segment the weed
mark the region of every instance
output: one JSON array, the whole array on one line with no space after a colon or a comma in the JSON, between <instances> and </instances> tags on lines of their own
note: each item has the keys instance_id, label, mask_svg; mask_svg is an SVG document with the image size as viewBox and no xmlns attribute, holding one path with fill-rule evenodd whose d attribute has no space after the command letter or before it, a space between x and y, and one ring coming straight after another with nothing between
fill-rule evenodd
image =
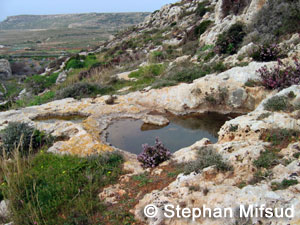
<instances>
[{"instance_id":1,"label":"weed","mask_svg":"<svg viewBox=\"0 0 300 225\"><path fill-rule=\"evenodd\" d=\"M223 160L222 156L215 151L212 147L203 147L198 150L197 160L187 163L184 169L184 173L187 174L191 174L189 173L194 172L198 173L205 168L212 166L216 166L216 168L220 171L227 171L232 170L232 166Z\"/></svg>"},{"instance_id":2,"label":"weed","mask_svg":"<svg viewBox=\"0 0 300 225\"><path fill-rule=\"evenodd\" d=\"M232 125L231 123L229 130L231 132L236 132L238 129L238 125Z\"/></svg>"},{"instance_id":3,"label":"weed","mask_svg":"<svg viewBox=\"0 0 300 225\"><path fill-rule=\"evenodd\" d=\"M5 176L6 186L4 189L4 195L10 202L11 219L17 224L98 224L99 221L94 221L98 212L105 211L105 207L97 198L100 188L106 185L115 183L118 179L121 172L122 157L116 153L112 153L101 156L91 156L87 158L80 158L76 156L67 155L63 156L40 152L36 155L21 159L16 156L12 162L5 160L0 161Z\"/></svg>"}]
</instances>

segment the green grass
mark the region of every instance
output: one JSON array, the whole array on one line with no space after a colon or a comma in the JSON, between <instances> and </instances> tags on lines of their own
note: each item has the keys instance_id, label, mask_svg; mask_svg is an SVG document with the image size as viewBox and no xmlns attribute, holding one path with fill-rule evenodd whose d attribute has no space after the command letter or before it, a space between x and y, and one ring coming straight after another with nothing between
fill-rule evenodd
<instances>
[{"instance_id":1,"label":"green grass","mask_svg":"<svg viewBox=\"0 0 300 225\"><path fill-rule=\"evenodd\" d=\"M30 77L28 77L25 81L26 87L30 90L32 90L34 94L38 94L42 92L46 89L48 89L55 85L56 81L58 77L59 73L54 73L48 76L34 75Z\"/></svg>"},{"instance_id":2,"label":"green grass","mask_svg":"<svg viewBox=\"0 0 300 225\"><path fill-rule=\"evenodd\" d=\"M100 224L102 222L92 217L98 213L104 212L105 207L99 200L97 196L99 194L100 188L116 182L122 172L121 165L123 161L122 157L115 153L102 156L92 156L88 158L80 158L76 156L67 155L63 156L41 152L27 160L18 160L18 166L16 161L6 166L2 160L2 168L4 168L6 181L2 187L4 190L4 196L11 201L11 219L17 224Z\"/></svg>"},{"instance_id":3,"label":"green grass","mask_svg":"<svg viewBox=\"0 0 300 225\"><path fill-rule=\"evenodd\" d=\"M146 186L148 184L153 182L153 181L150 177L149 179L149 175L146 173L143 174L135 175L131 178L135 181L138 181L139 182L138 186L141 187Z\"/></svg>"},{"instance_id":4,"label":"green grass","mask_svg":"<svg viewBox=\"0 0 300 225\"><path fill-rule=\"evenodd\" d=\"M162 64L153 64L151 65L139 68L138 70L131 73L129 75L130 78L145 78L150 77L148 78L155 77L161 75L164 71L165 70L165 66Z\"/></svg>"}]
</instances>

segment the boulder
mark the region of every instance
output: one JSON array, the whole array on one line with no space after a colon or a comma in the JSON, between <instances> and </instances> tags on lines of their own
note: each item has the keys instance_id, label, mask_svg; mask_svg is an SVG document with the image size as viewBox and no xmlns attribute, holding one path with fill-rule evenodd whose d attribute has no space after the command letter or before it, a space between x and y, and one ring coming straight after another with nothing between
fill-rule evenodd
<instances>
[{"instance_id":1,"label":"boulder","mask_svg":"<svg viewBox=\"0 0 300 225\"><path fill-rule=\"evenodd\" d=\"M56 79L56 84L60 84L64 82L67 78L67 73L64 71L62 71L58 76L57 81Z\"/></svg>"},{"instance_id":2,"label":"boulder","mask_svg":"<svg viewBox=\"0 0 300 225\"><path fill-rule=\"evenodd\" d=\"M12 72L10 64L8 60L4 59L0 59L0 78L2 79L6 79L12 77Z\"/></svg>"}]
</instances>

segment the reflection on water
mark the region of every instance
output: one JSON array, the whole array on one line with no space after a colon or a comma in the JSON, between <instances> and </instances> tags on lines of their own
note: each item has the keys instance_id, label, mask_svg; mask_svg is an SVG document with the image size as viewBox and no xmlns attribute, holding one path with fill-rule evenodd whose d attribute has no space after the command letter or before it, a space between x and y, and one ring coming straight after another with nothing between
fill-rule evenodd
<instances>
[{"instance_id":1,"label":"reflection on water","mask_svg":"<svg viewBox=\"0 0 300 225\"><path fill-rule=\"evenodd\" d=\"M184 116L180 117L176 116L169 116L170 124L167 126L162 127L145 124L140 120L126 119L116 121L107 128L108 134L107 141L116 147L130 152L138 155L142 150L142 145L146 143L153 145L156 137L159 137L162 142L173 152L174 152L184 147L189 146L203 138L209 138L213 143L217 143L217 133L221 127L230 118L227 116L214 113L207 113L202 115L192 116Z\"/></svg>"}]
</instances>

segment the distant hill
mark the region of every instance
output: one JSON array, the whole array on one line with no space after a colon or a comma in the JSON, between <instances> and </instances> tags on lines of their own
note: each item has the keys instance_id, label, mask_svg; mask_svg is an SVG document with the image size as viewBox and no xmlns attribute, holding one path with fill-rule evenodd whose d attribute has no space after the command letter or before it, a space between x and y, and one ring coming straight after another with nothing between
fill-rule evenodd
<instances>
[{"instance_id":1,"label":"distant hill","mask_svg":"<svg viewBox=\"0 0 300 225\"><path fill-rule=\"evenodd\" d=\"M137 13L97 13L75 14L46 15L23 15L7 17L7 19L0 23L0 30L7 30L30 29L50 29L73 28L86 28L90 29L109 28L122 28L136 24L142 22L149 13L145 12L139 12Z\"/></svg>"}]
</instances>

